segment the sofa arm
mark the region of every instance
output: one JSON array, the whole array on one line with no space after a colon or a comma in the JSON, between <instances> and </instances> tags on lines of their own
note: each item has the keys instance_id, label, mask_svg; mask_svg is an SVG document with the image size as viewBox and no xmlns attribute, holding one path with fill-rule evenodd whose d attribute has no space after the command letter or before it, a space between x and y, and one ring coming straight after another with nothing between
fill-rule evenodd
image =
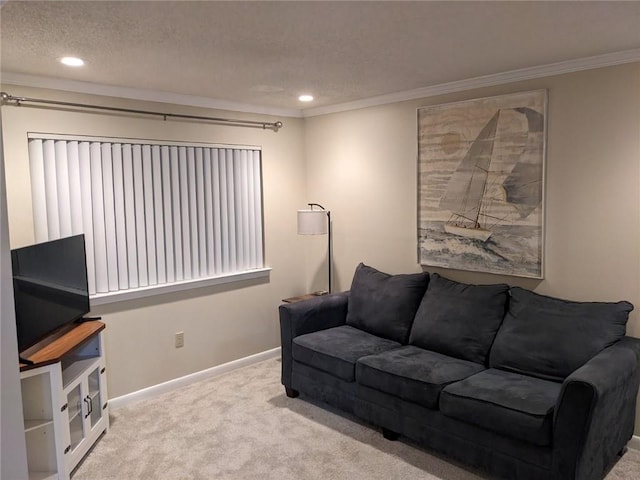
<instances>
[{"instance_id":1,"label":"sofa arm","mask_svg":"<svg viewBox=\"0 0 640 480\"><path fill-rule=\"evenodd\" d=\"M632 436L634 431L636 403L640 378L640 339L627 337L601 352L565 379L555 411L553 441L553 468L556 478L586 480L603 478L607 469Z\"/></svg>"},{"instance_id":2,"label":"sofa arm","mask_svg":"<svg viewBox=\"0 0 640 480\"><path fill-rule=\"evenodd\" d=\"M292 352L292 340L297 336L342 325L344 325L346 320L349 292L321 296L305 301L280 305L279 310L281 341L282 367L282 384L289 388L291 387Z\"/></svg>"}]
</instances>

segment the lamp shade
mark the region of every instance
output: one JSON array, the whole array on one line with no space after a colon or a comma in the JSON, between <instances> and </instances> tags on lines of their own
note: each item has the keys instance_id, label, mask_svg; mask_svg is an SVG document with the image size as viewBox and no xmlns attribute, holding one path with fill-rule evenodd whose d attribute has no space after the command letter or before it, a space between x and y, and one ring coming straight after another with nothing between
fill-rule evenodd
<instances>
[{"instance_id":1,"label":"lamp shade","mask_svg":"<svg viewBox=\"0 0 640 480\"><path fill-rule=\"evenodd\" d=\"M298 210L297 215L297 225L298 223L297 233L301 235L320 235L327 234L327 210Z\"/></svg>"}]
</instances>

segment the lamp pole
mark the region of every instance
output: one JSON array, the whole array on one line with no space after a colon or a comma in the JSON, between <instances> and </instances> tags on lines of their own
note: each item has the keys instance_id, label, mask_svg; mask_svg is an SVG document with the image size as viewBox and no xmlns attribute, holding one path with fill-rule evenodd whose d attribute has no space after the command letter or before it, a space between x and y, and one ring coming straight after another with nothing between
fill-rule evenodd
<instances>
[{"instance_id":1,"label":"lamp pole","mask_svg":"<svg viewBox=\"0 0 640 480\"><path fill-rule=\"evenodd\" d=\"M325 209L322 205L315 203L309 203L310 210L312 210L314 206L318 207L326 212L328 224L328 279L328 292L332 294L332 265L331 267L332 259L332 233L331 216L331 212Z\"/></svg>"},{"instance_id":2,"label":"lamp pole","mask_svg":"<svg viewBox=\"0 0 640 480\"><path fill-rule=\"evenodd\" d=\"M328 292L332 294L332 264L331 266L332 260L332 233L331 216L331 212L327 210L328 226Z\"/></svg>"}]
</instances>

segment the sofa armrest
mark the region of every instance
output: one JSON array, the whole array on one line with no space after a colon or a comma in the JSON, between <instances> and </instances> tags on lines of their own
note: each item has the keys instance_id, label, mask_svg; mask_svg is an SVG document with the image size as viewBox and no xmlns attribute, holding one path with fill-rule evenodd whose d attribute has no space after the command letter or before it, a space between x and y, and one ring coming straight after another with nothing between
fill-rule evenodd
<instances>
[{"instance_id":1,"label":"sofa armrest","mask_svg":"<svg viewBox=\"0 0 640 480\"><path fill-rule=\"evenodd\" d=\"M640 339L627 337L601 352L565 379L555 411L553 441L553 469L558 478L587 480L603 478L607 469L632 436L634 429L636 404L640 379Z\"/></svg>"},{"instance_id":2,"label":"sofa armrest","mask_svg":"<svg viewBox=\"0 0 640 480\"><path fill-rule=\"evenodd\" d=\"M279 310L281 341L282 367L282 384L289 388L291 387L292 352L292 340L297 336L342 325L346 322L349 292L326 295L300 302L280 305Z\"/></svg>"}]
</instances>

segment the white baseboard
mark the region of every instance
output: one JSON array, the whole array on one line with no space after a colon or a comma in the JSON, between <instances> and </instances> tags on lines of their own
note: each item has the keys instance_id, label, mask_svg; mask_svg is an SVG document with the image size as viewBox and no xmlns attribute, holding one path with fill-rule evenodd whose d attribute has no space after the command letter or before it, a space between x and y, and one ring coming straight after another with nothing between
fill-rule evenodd
<instances>
[{"instance_id":1,"label":"white baseboard","mask_svg":"<svg viewBox=\"0 0 640 480\"><path fill-rule=\"evenodd\" d=\"M636 435L634 435L629 442L628 441L627 447L635 450L640 450L640 436Z\"/></svg>"},{"instance_id":2,"label":"white baseboard","mask_svg":"<svg viewBox=\"0 0 640 480\"><path fill-rule=\"evenodd\" d=\"M229 362L165 382L108 400L110 409L118 409L136 402L154 397L158 395L199 381L217 376L258 362L277 357L280 355L281 348L279 347L273 349Z\"/></svg>"}]
</instances>

